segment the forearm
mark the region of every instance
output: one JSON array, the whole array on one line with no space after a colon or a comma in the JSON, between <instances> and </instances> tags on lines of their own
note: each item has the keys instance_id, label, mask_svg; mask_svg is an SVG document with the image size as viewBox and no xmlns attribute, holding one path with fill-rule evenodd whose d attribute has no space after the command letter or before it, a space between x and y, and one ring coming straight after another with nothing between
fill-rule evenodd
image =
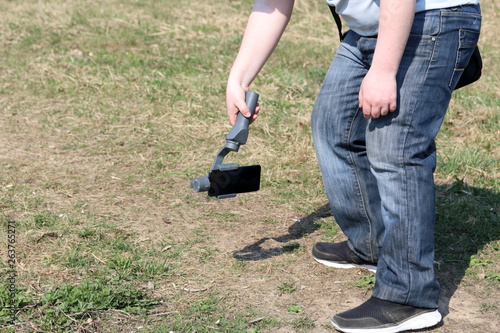
<instances>
[{"instance_id":1,"label":"forearm","mask_svg":"<svg viewBox=\"0 0 500 333\"><path fill-rule=\"evenodd\" d=\"M286 26L290 19L294 3L294 0L256 0L249 18L241 46L230 73L229 79L229 83L241 85L242 87L247 88L262 68L276 47Z\"/></svg>"},{"instance_id":2,"label":"forearm","mask_svg":"<svg viewBox=\"0 0 500 333\"><path fill-rule=\"evenodd\" d=\"M379 29L376 48L372 64L372 68L377 71L382 71L386 73L396 74L406 45L413 21L415 12L415 0L380 0L380 6Z\"/></svg>"},{"instance_id":3,"label":"forearm","mask_svg":"<svg viewBox=\"0 0 500 333\"><path fill-rule=\"evenodd\" d=\"M364 79L360 88L359 99L359 105L362 110L365 118L378 118L396 110L397 108L397 86L396 77L412 26L415 12L415 0L380 0L379 31L374 56L370 69Z\"/></svg>"}]
</instances>

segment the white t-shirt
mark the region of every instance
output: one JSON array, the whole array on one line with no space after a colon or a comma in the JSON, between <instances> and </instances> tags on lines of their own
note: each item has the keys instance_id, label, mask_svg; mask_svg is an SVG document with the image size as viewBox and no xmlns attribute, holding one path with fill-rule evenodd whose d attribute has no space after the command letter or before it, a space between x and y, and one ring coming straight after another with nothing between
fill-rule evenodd
<instances>
[{"instance_id":1,"label":"white t-shirt","mask_svg":"<svg viewBox=\"0 0 500 333\"><path fill-rule=\"evenodd\" d=\"M377 34L379 13L380 0L325 0L330 5L335 6L337 12L345 21L350 29L363 36L372 36ZM416 12L434 9L447 8L461 5L474 4L478 4L480 0L416 0Z\"/></svg>"}]
</instances>

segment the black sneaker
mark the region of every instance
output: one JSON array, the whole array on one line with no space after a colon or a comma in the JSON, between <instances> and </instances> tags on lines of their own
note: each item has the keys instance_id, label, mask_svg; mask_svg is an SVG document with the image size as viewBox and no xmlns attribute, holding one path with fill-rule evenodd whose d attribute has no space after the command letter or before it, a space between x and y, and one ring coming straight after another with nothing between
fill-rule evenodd
<instances>
[{"instance_id":1,"label":"black sneaker","mask_svg":"<svg viewBox=\"0 0 500 333\"><path fill-rule=\"evenodd\" d=\"M339 268L364 268L376 273L376 264L364 261L360 258L351 250L347 244L347 241L338 243L318 243L313 247L312 252L313 258L318 262L330 267Z\"/></svg>"},{"instance_id":2,"label":"black sneaker","mask_svg":"<svg viewBox=\"0 0 500 333\"><path fill-rule=\"evenodd\" d=\"M333 326L339 331L347 333L394 333L425 328L434 326L440 322L442 317L437 309L420 308L391 302L373 297L372 296L369 300L357 307L348 311L335 315L332 320Z\"/></svg>"}]
</instances>

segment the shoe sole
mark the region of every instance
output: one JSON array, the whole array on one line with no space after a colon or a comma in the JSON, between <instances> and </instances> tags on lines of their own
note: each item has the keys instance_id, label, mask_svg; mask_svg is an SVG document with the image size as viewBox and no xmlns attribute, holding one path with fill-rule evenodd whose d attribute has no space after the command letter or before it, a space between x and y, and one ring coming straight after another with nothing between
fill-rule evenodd
<instances>
[{"instance_id":1,"label":"shoe sole","mask_svg":"<svg viewBox=\"0 0 500 333\"><path fill-rule=\"evenodd\" d=\"M376 266L367 264L361 265L345 262L335 262L317 258L313 255L314 260L315 260L320 263L329 267L345 269L356 268L363 268L368 270L374 273L376 273Z\"/></svg>"},{"instance_id":2,"label":"shoe sole","mask_svg":"<svg viewBox=\"0 0 500 333\"><path fill-rule=\"evenodd\" d=\"M431 327L437 325L441 321L442 317L438 310L435 311L423 313L407 320L397 325L388 327L360 328L347 328L341 327L332 320L332 325L339 331L346 333L364 333L368 332L373 333L394 333L420 329Z\"/></svg>"}]
</instances>

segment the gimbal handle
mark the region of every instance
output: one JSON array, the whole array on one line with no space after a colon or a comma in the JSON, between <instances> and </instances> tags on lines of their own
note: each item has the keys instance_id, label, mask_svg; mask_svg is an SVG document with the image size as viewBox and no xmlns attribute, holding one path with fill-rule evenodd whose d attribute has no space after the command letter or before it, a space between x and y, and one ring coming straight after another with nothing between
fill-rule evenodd
<instances>
[{"instance_id":1,"label":"gimbal handle","mask_svg":"<svg viewBox=\"0 0 500 333\"><path fill-rule=\"evenodd\" d=\"M248 138L249 130L249 126L252 118L255 112L259 96L256 92L246 91L245 94L245 101L251 113L250 117L245 117L242 113L238 113L236 121L234 125L230 131L226 136L226 143L217 154L212 167L212 170L218 169L222 162L225 156L231 151L238 151L240 146L241 145L245 144Z\"/></svg>"},{"instance_id":2,"label":"gimbal handle","mask_svg":"<svg viewBox=\"0 0 500 333\"><path fill-rule=\"evenodd\" d=\"M259 95L257 93L249 91L245 91L245 101L247 105L250 110L251 114L248 118L241 113L237 114L237 119L233 127L230 132L226 136L226 140L234 142L238 144L238 146L246 143L248 136L248 130L251 119L255 112L255 109L257 105Z\"/></svg>"}]
</instances>

